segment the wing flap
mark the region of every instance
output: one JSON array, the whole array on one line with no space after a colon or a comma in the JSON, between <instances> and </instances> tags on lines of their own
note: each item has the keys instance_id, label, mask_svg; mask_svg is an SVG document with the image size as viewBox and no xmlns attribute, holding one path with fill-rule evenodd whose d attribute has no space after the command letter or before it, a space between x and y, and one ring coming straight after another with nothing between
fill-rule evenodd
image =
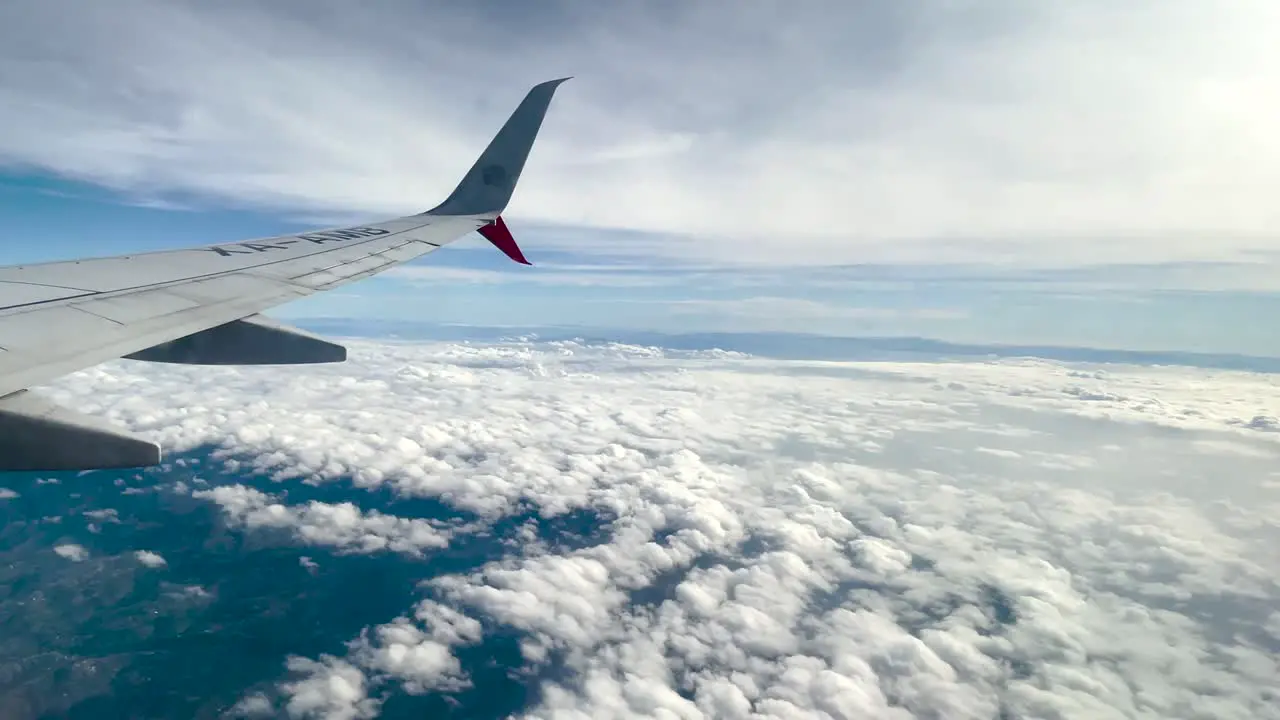
<instances>
[{"instance_id":1,"label":"wing flap","mask_svg":"<svg viewBox=\"0 0 1280 720\"><path fill-rule=\"evenodd\" d=\"M73 303L70 307L122 324L134 323L198 307L198 301L180 296L169 290L164 288L140 291L115 296Z\"/></svg>"},{"instance_id":2,"label":"wing flap","mask_svg":"<svg viewBox=\"0 0 1280 720\"><path fill-rule=\"evenodd\" d=\"M0 347L11 350L45 344L57 345L78 342L91 341L106 336L120 327L120 323L73 307L63 305L58 306L26 310L0 318ZM56 331L56 340L50 344L50 331Z\"/></svg>"},{"instance_id":3,"label":"wing flap","mask_svg":"<svg viewBox=\"0 0 1280 720\"><path fill-rule=\"evenodd\" d=\"M142 467L158 464L161 458L160 445L134 435L103 420L65 408L32 391L22 391L0 399L0 471L44 471Z\"/></svg>"},{"instance_id":4,"label":"wing flap","mask_svg":"<svg viewBox=\"0 0 1280 720\"><path fill-rule=\"evenodd\" d=\"M345 280L358 277L367 273L372 274L385 267L396 262L381 255L370 255L362 258L327 269L299 276L294 281L312 288L322 289Z\"/></svg>"},{"instance_id":5,"label":"wing flap","mask_svg":"<svg viewBox=\"0 0 1280 720\"><path fill-rule=\"evenodd\" d=\"M346 348L295 328L280 323L260 315L256 315L218 326L124 356L128 359L162 363L204 365L289 365L343 362L346 358Z\"/></svg>"},{"instance_id":6,"label":"wing flap","mask_svg":"<svg viewBox=\"0 0 1280 720\"><path fill-rule=\"evenodd\" d=\"M203 304L224 301L229 298L245 298L280 292L280 286L272 281L243 272L236 272L179 284L172 286L169 290L176 295Z\"/></svg>"}]
</instances>

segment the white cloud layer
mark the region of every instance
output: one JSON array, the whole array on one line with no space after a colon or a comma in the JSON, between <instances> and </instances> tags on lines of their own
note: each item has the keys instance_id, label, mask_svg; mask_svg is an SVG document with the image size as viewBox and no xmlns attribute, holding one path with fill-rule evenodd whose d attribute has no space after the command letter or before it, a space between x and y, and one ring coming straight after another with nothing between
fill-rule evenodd
<instances>
[{"instance_id":1,"label":"white cloud layer","mask_svg":"<svg viewBox=\"0 0 1280 720\"><path fill-rule=\"evenodd\" d=\"M193 493L221 506L228 522L248 533L287 529L286 541L346 552L395 552L418 558L528 507L539 516L517 532L512 553L475 570L426 579L420 604L351 640L346 655L291 659L277 697L250 696L245 703L273 702L291 717L373 718L386 692L450 693L471 683L456 649L485 642L488 627L518 634L528 664L557 663L564 671L543 682L530 718L1037 717L1277 718L1279 632L1274 608L1280 600L1280 437L1271 418L1280 403L1280 385L1273 376L1191 369L1073 366L1031 360L978 363L846 363L778 361L719 352L679 353L635 346L532 343L477 345L358 343L347 365L280 370L161 367L119 363L73 375L50 390L70 405L107 414L180 448L220 444L217 456L237 471L275 477L271 492L228 484ZM287 504L271 497L301 480L434 498L484 519L474 527L448 527L339 504ZM575 510L591 511L602 521L601 535L571 550L554 550L536 524Z\"/></svg>"},{"instance_id":2,"label":"white cloud layer","mask_svg":"<svg viewBox=\"0 0 1280 720\"><path fill-rule=\"evenodd\" d=\"M193 193L320 216L417 212L445 195L531 82L567 74L579 75L557 101L511 215L560 225L657 233L605 243L594 232L549 234L544 242L621 252L735 261L820 262L964 257L1068 262L1229 256L1242 249L1278 250L1274 188L1280 180L1280 144L1269 120L1280 112L1280 51L1272 40L1280 9L1272 0L1032 3L1015 0L971 0L940 6L910 2L728 3L566 3L497 11L485 4L432 8L397 0L359 9L333 0L216 3L126 0L99 7L66 0L18 0L0 10L0 105L9 109L0 138L0 163L44 169L154 196Z\"/></svg>"}]
</instances>

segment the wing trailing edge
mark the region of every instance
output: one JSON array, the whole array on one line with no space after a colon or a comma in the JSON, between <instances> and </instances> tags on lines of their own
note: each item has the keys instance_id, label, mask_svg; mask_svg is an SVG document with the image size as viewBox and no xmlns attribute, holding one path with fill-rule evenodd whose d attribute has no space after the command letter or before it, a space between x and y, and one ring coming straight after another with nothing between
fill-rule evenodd
<instances>
[{"instance_id":1,"label":"wing trailing edge","mask_svg":"<svg viewBox=\"0 0 1280 720\"><path fill-rule=\"evenodd\" d=\"M159 444L136 436L103 420L65 408L32 391L21 391L0 399L0 471L50 471L144 467L158 464L162 460Z\"/></svg>"}]
</instances>

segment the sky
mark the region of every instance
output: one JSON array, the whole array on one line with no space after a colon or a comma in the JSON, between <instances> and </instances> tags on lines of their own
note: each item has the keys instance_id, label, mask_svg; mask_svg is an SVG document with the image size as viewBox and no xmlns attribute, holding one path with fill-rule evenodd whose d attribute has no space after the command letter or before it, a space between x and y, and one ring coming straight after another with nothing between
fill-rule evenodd
<instances>
[{"instance_id":1,"label":"sky","mask_svg":"<svg viewBox=\"0 0 1280 720\"><path fill-rule=\"evenodd\" d=\"M0 8L0 223L9 239L0 246L1 264L243 239L421 211L445 196L530 85L552 77L575 76L557 95L507 217L535 267L516 267L475 237L385 276L280 309L280 317L412 320L440 324L693 332L797 332L847 336L904 335L973 343L1020 343L1280 355L1280 337L1267 322L1280 311L1279 141L1269 120L1280 111L1280 54L1269 37L1280 8L1268 0L1033 3L999 0L781 3L574 2L435 4L390 0L356 8L335 0L210 3L134 0L87 8L70 0L17 0Z\"/></svg>"}]
</instances>

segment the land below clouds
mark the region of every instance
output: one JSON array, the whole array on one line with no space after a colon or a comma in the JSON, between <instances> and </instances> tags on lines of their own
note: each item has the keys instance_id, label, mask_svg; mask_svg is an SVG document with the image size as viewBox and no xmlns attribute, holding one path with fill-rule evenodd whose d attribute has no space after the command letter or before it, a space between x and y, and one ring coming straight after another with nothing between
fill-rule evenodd
<instances>
[{"instance_id":1,"label":"land below clouds","mask_svg":"<svg viewBox=\"0 0 1280 720\"><path fill-rule=\"evenodd\" d=\"M682 350L722 350L782 359L857 361L971 361L977 358L1006 358L1031 357L1062 362L1185 367L1247 371L1272 374L1280 373L1280 358L1242 354L1014 344L973 344L910 336L864 337L772 332L723 332L669 333L555 325L518 327L447 324L409 321L330 318L310 318L293 321L302 328L327 335L377 339L464 341L495 341L518 338L546 341L581 340L588 343L617 342Z\"/></svg>"}]
</instances>

